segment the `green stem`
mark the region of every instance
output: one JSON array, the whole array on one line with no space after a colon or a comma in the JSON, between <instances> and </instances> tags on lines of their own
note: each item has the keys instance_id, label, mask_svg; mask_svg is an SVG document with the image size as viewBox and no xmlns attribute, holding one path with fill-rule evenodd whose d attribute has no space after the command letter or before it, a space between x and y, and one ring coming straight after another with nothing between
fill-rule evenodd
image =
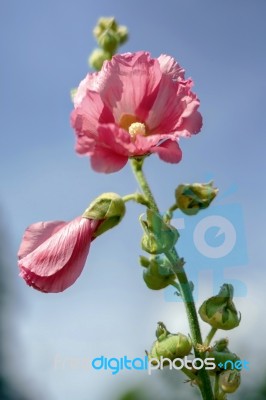
<instances>
[{"instance_id":1,"label":"green stem","mask_svg":"<svg viewBox=\"0 0 266 400\"><path fill-rule=\"evenodd\" d=\"M181 370L189 379L190 381L196 383L194 384L198 383L198 377L190 370L185 367L184 366Z\"/></svg>"},{"instance_id":2,"label":"green stem","mask_svg":"<svg viewBox=\"0 0 266 400\"><path fill-rule=\"evenodd\" d=\"M153 196L148 183L142 170L144 159L145 158L134 158L132 159L131 160L131 164L133 172L149 204L149 208L153 210L154 211L159 213L159 209Z\"/></svg>"},{"instance_id":3,"label":"green stem","mask_svg":"<svg viewBox=\"0 0 266 400\"><path fill-rule=\"evenodd\" d=\"M173 217L173 215L174 211L175 211L179 208L177 204L173 204L167 211L164 217L164 219L166 222L170 222Z\"/></svg>"},{"instance_id":4,"label":"green stem","mask_svg":"<svg viewBox=\"0 0 266 400\"><path fill-rule=\"evenodd\" d=\"M179 286L173 285L178 288L183 299L185 306L189 324L190 328L191 337L194 349L195 357L198 358L202 358L202 353L198 352L197 345L202 343L202 338L199 323L194 301L193 296L189 282L184 269L179 267L178 259L174 252L166 252L165 254L174 268L176 266L178 267L174 269L177 276L179 282ZM209 375L205 368L203 368L198 371L198 375L201 381L201 383L199 387L201 391L202 397L205 400L213 400L213 394Z\"/></svg>"},{"instance_id":5,"label":"green stem","mask_svg":"<svg viewBox=\"0 0 266 400\"><path fill-rule=\"evenodd\" d=\"M122 197L123 201L126 202L130 201L134 201L140 204L147 206L149 206L149 202L143 194L137 193L131 193L133 194L129 194Z\"/></svg>"},{"instance_id":6,"label":"green stem","mask_svg":"<svg viewBox=\"0 0 266 400\"><path fill-rule=\"evenodd\" d=\"M206 337L205 341L204 342L204 346L208 347L210 344L217 331L217 328L212 327L210 331Z\"/></svg>"},{"instance_id":7,"label":"green stem","mask_svg":"<svg viewBox=\"0 0 266 400\"><path fill-rule=\"evenodd\" d=\"M202 354L197 349L197 345L202 343L202 339L198 319L194 301L191 288L185 272L180 263L180 259L175 249L173 249L165 253L171 264L176 274L180 284L178 288L184 301L187 315L189 323L191 336L195 354L195 357L202 357ZM139 159L132 159L131 164L134 174L146 198L149 202L149 207L154 211L159 213L159 209L151 191L142 169L144 158ZM203 368L197 373L200 379L199 386L203 400L214 400L210 378L208 372Z\"/></svg>"}]
</instances>

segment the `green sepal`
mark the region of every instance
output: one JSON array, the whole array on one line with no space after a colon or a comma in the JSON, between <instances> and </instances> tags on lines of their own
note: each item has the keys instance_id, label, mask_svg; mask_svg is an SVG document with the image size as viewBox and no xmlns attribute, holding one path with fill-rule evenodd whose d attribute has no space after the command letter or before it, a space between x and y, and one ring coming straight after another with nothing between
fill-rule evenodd
<instances>
[{"instance_id":1,"label":"green sepal","mask_svg":"<svg viewBox=\"0 0 266 400\"><path fill-rule=\"evenodd\" d=\"M143 250L151 254L160 254L165 252L173 248L176 243L178 239L179 235L178 231L172 226L164 221L161 215L152 210L148 209L146 216L146 220L142 219L143 215L140 216L140 222L143 228L144 232L142 239L141 245Z\"/></svg>"},{"instance_id":2,"label":"green sepal","mask_svg":"<svg viewBox=\"0 0 266 400\"><path fill-rule=\"evenodd\" d=\"M82 216L85 218L102 221L99 227L94 234L94 237L96 237L119 224L125 214L126 208L123 200L120 196L115 193L109 192L111 193L104 193L95 199L85 211Z\"/></svg>"},{"instance_id":3,"label":"green sepal","mask_svg":"<svg viewBox=\"0 0 266 400\"><path fill-rule=\"evenodd\" d=\"M171 267L170 262L166 258L158 256L153 257L149 260L141 255L140 260L140 264L145 268L143 272L143 278L148 288L155 290L159 290L164 288L171 284L174 279L175 281L176 276Z\"/></svg>"},{"instance_id":4,"label":"green sepal","mask_svg":"<svg viewBox=\"0 0 266 400\"><path fill-rule=\"evenodd\" d=\"M153 344L150 352L148 355L149 359L154 358L160 360L160 357L168 358L171 360L178 358L182 358L190 354L192 347L191 339L185 335L181 333L173 334L168 331L163 323L159 322L156 332L157 340Z\"/></svg>"}]
</instances>

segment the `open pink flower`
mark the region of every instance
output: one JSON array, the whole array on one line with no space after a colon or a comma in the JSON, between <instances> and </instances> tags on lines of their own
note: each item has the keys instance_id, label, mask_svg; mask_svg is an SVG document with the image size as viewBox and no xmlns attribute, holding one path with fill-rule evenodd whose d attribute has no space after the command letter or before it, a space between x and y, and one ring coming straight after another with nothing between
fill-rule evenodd
<instances>
[{"instance_id":1,"label":"open pink flower","mask_svg":"<svg viewBox=\"0 0 266 400\"><path fill-rule=\"evenodd\" d=\"M199 132L202 125L202 117L198 111L199 101L197 97L191 90L193 83L191 79L185 79L184 71L172 57L163 55L156 59L151 58L148 52L138 52L115 55L111 61L106 61L100 72L89 74L80 84L74 99L75 108L71 115L71 121L77 137L76 150L79 154L91 156L91 163L94 170L107 173L117 171L127 163L129 157L140 156L153 153L157 153L162 160L172 163L178 163L183 156L178 144L179 137L188 137Z\"/></svg>"},{"instance_id":2,"label":"open pink flower","mask_svg":"<svg viewBox=\"0 0 266 400\"><path fill-rule=\"evenodd\" d=\"M54 293L63 291L74 283L81 273L84 267L94 233L99 226L100 221L79 217L70 222L56 221L40 222L30 225L25 232L18 253L20 275L26 282L30 286L43 292L52 292Z\"/></svg>"}]
</instances>

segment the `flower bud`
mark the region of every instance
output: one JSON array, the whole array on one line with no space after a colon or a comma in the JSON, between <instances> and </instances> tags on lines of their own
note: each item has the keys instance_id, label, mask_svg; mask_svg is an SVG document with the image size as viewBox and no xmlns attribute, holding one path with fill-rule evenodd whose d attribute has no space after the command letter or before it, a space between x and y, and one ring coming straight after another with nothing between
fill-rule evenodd
<instances>
[{"instance_id":1,"label":"flower bud","mask_svg":"<svg viewBox=\"0 0 266 400\"><path fill-rule=\"evenodd\" d=\"M100 47L104 50L108 52L112 55L114 54L118 47L126 42L128 38L128 31L126 26L119 26L114 18L115 17L107 17L103 18L100 18L97 25L93 31L95 37Z\"/></svg>"},{"instance_id":2,"label":"flower bud","mask_svg":"<svg viewBox=\"0 0 266 400\"><path fill-rule=\"evenodd\" d=\"M237 390L240 385L241 381L241 376L240 372L234 370L234 371L227 370L227 371L222 372L219 376L219 386L221 390L225 393L233 393Z\"/></svg>"},{"instance_id":3,"label":"flower bud","mask_svg":"<svg viewBox=\"0 0 266 400\"><path fill-rule=\"evenodd\" d=\"M151 350L149 354L149 359L155 358L160 360L160 357L167 358L171 360L178 358L182 358L189 354L192 348L192 344L190 339L186 336L181 333L173 334L167 331L166 327L161 323L159 323L156 333L157 335L157 340L153 344Z\"/></svg>"},{"instance_id":4,"label":"flower bud","mask_svg":"<svg viewBox=\"0 0 266 400\"><path fill-rule=\"evenodd\" d=\"M233 299L233 286L230 284L224 284L221 289L218 295L212 297L204 302L199 309L199 313L202 319L213 327L217 329L229 330L234 328L238 326L240 322L241 318L237 311L232 299Z\"/></svg>"},{"instance_id":5,"label":"flower bud","mask_svg":"<svg viewBox=\"0 0 266 400\"><path fill-rule=\"evenodd\" d=\"M103 220L98 229L94 233L94 237L96 237L120 223L125 213L125 205L123 200L120 196L115 193L104 193L95 199L84 212L83 217L85 218L99 220Z\"/></svg>"},{"instance_id":6,"label":"flower bud","mask_svg":"<svg viewBox=\"0 0 266 400\"><path fill-rule=\"evenodd\" d=\"M115 52L119 44L119 37L117 33L111 30L107 30L103 32L98 39L98 43L101 48L105 51L113 55Z\"/></svg>"},{"instance_id":7,"label":"flower bud","mask_svg":"<svg viewBox=\"0 0 266 400\"><path fill-rule=\"evenodd\" d=\"M140 221L144 231L141 244L143 250L151 254L160 254L173 248L179 236L178 231L173 227L164 221L162 217L157 213L151 210L147 210L147 220L140 219Z\"/></svg>"},{"instance_id":8,"label":"flower bud","mask_svg":"<svg viewBox=\"0 0 266 400\"><path fill-rule=\"evenodd\" d=\"M220 344L221 341L217 341L215 345L207 354L208 357L213 358L215 359L216 369L216 371L220 371L225 369L228 370L234 369L234 366L236 362L240 360L240 359L236 354L231 352L226 345L226 347L221 347ZM228 339L227 342L228 344Z\"/></svg>"},{"instance_id":9,"label":"flower bud","mask_svg":"<svg viewBox=\"0 0 266 400\"><path fill-rule=\"evenodd\" d=\"M104 61L109 60L112 58L112 54L102 49L98 48L96 50L95 48L89 57L88 62L91 67L98 71L101 69L104 62Z\"/></svg>"},{"instance_id":10,"label":"flower bud","mask_svg":"<svg viewBox=\"0 0 266 400\"><path fill-rule=\"evenodd\" d=\"M97 24L93 30L93 33L97 41L104 31L109 30L117 31L118 27L117 23L114 17L100 17Z\"/></svg>"},{"instance_id":11,"label":"flower bud","mask_svg":"<svg viewBox=\"0 0 266 400\"><path fill-rule=\"evenodd\" d=\"M119 26L117 30L117 32L119 39L119 44L121 45L125 43L128 39L128 30L126 26Z\"/></svg>"},{"instance_id":12,"label":"flower bud","mask_svg":"<svg viewBox=\"0 0 266 400\"><path fill-rule=\"evenodd\" d=\"M213 187L213 182L202 184L198 183L190 184L182 184L178 186L175 192L176 204L180 210L184 213L188 215L194 215L198 213L202 209L207 208L216 196L218 192L218 189Z\"/></svg>"},{"instance_id":13,"label":"flower bud","mask_svg":"<svg viewBox=\"0 0 266 400\"><path fill-rule=\"evenodd\" d=\"M139 259L141 264L145 269L143 273L143 278L148 288L155 290L159 290L164 288L171 284L171 281L175 280L176 276L173 271L170 263L166 258L162 258L157 256L149 260L143 256Z\"/></svg>"}]
</instances>

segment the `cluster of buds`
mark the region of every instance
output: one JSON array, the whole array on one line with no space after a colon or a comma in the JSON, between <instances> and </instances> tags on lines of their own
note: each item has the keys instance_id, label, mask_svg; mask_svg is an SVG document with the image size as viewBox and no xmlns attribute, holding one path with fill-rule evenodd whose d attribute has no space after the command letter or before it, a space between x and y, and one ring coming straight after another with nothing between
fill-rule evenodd
<instances>
[{"instance_id":1,"label":"cluster of buds","mask_svg":"<svg viewBox=\"0 0 266 400\"><path fill-rule=\"evenodd\" d=\"M218 376L219 392L217 400L226 400L227 394L232 393L236 391L240 385L241 381L241 367L238 366L243 364L242 363L238 356L230 351L228 347L228 339L226 338L215 342L215 345L207 352L206 356L209 357L214 358L216 366L214 373Z\"/></svg>"},{"instance_id":2,"label":"cluster of buds","mask_svg":"<svg viewBox=\"0 0 266 400\"><path fill-rule=\"evenodd\" d=\"M96 70L100 70L105 60L110 60L120 46L126 42L128 38L128 31L126 26L122 26L117 23L114 17L103 17L99 19L97 24L93 31L95 37L97 41L99 48L94 49L89 58L89 65Z\"/></svg>"}]
</instances>

